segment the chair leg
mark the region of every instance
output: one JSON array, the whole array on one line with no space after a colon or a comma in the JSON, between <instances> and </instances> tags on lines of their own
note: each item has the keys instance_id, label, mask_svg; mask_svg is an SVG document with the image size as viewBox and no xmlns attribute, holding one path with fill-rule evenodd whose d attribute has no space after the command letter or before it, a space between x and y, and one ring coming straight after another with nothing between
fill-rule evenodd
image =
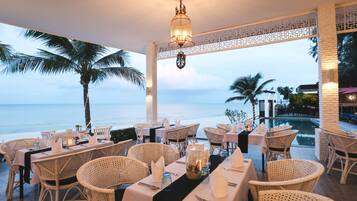
<instances>
[{"instance_id":1,"label":"chair leg","mask_svg":"<svg viewBox=\"0 0 357 201\"><path fill-rule=\"evenodd\" d=\"M14 171L10 169L9 172L8 184L7 195L7 200L10 201L13 199L13 194L15 179L15 175L16 175L15 171Z\"/></svg>"},{"instance_id":2,"label":"chair leg","mask_svg":"<svg viewBox=\"0 0 357 201\"><path fill-rule=\"evenodd\" d=\"M59 201L60 199L60 193L58 188L55 192L55 201Z\"/></svg>"},{"instance_id":3,"label":"chair leg","mask_svg":"<svg viewBox=\"0 0 357 201\"><path fill-rule=\"evenodd\" d=\"M329 174L332 168L332 167L336 160L336 155L334 154L332 155L331 155L329 160L328 163L327 168L327 172L325 173Z\"/></svg>"},{"instance_id":4,"label":"chair leg","mask_svg":"<svg viewBox=\"0 0 357 201\"><path fill-rule=\"evenodd\" d=\"M340 183L342 184L346 184L347 179L349 171L348 172L349 168L349 162L351 162L347 159L346 161L345 159L345 163L341 176Z\"/></svg>"}]
</instances>

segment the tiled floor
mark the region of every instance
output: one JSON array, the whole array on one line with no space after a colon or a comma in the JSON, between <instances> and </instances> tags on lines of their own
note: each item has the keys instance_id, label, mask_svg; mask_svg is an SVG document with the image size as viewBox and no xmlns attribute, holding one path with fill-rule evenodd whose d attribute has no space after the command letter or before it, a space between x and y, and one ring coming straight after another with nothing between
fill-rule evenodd
<instances>
[{"instance_id":1,"label":"tiled floor","mask_svg":"<svg viewBox=\"0 0 357 201\"><path fill-rule=\"evenodd\" d=\"M337 201L352 201L357 200L357 175L350 175L348 180L348 184L344 185L339 184L340 173L335 171L330 175L325 174L322 176L315 189L316 193L330 197ZM261 155L258 146L249 146L249 153L244 155L246 156L244 157L253 159L254 163L259 179L264 180L266 175L261 172ZM296 147L292 147L292 157L294 158L315 160L314 154L314 150L312 148ZM6 200L5 193L7 178L8 170L5 163L3 161L0 165L0 200ZM33 201L37 200L37 196L38 192L37 186L25 185L25 201ZM17 190L14 194L14 201L19 200L19 194ZM207 141L201 141L206 144L207 144Z\"/></svg>"}]
</instances>

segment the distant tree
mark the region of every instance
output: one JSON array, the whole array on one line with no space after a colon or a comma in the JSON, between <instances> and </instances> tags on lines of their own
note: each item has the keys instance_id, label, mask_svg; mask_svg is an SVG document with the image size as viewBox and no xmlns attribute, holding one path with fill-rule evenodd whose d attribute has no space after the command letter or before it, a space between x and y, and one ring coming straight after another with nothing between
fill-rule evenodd
<instances>
[{"instance_id":1,"label":"distant tree","mask_svg":"<svg viewBox=\"0 0 357 201\"><path fill-rule=\"evenodd\" d=\"M279 94L283 95L284 99L288 99L290 94L293 92L293 88L291 87L286 86L284 87L278 87L277 89L279 93Z\"/></svg>"},{"instance_id":2,"label":"distant tree","mask_svg":"<svg viewBox=\"0 0 357 201\"><path fill-rule=\"evenodd\" d=\"M338 66L339 70L339 83L340 87L357 87L357 78L356 80L357 74L357 32L351 32L353 33L339 34L337 36L337 40L338 58L339 62ZM318 42L317 38L311 38L312 44L309 52L317 62L318 58Z\"/></svg>"},{"instance_id":3,"label":"distant tree","mask_svg":"<svg viewBox=\"0 0 357 201\"><path fill-rule=\"evenodd\" d=\"M114 76L125 79L134 84L143 87L144 85L144 75L138 70L132 67L127 67L128 54L126 51L120 50L113 53L106 47L99 45L52 35L36 31L28 30L25 34L26 37L38 39L43 42L50 50L39 49L37 55L16 54L8 63L4 71L4 72L9 73L33 71L37 71L44 74L53 74L74 73L79 75L81 84L83 89L83 100L84 106L86 127L91 129L91 118L88 92L90 83L97 83L106 79L111 76Z\"/></svg>"},{"instance_id":4,"label":"distant tree","mask_svg":"<svg viewBox=\"0 0 357 201\"><path fill-rule=\"evenodd\" d=\"M257 103L257 96L264 93L264 87L268 84L274 81L276 79L271 79L263 82L262 84L258 85L260 80L262 79L262 74L258 73L254 76L250 75L242 77L237 78L234 82L230 87L230 90L234 92L232 93L238 94L238 96L234 96L227 99L225 103L230 102L236 100L245 100L244 103L245 105L248 101L251 103L253 112L253 123L255 119L255 106Z\"/></svg>"}]
</instances>

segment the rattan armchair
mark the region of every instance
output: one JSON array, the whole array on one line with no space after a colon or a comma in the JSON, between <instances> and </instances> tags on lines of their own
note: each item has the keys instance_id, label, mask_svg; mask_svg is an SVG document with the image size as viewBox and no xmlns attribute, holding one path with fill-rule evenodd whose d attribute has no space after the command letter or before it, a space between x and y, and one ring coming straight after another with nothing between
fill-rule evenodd
<instances>
[{"instance_id":1,"label":"rattan armchair","mask_svg":"<svg viewBox=\"0 0 357 201\"><path fill-rule=\"evenodd\" d=\"M341 172L342 172L340 180L341 185L342 184L346 184L348 176L353 167L357 164L357 138L355 137L350 137L346 135L336 134L335 134L331 132L328 132L324 131L327 136L329 147L329 159L327 167L328 168L327 173L331 173L330 172L336 160L340 160L341 168Z\"/></svg>"},{"instance_id":2,"label":"rattan armchair","mask_svg":"<svg viewBox=\"0 0 357 201\"><path fill-rule=\"evenodd\" d=\"M152 126L148 123L138 123L134 125L135 130L137 138L138 143L145 143L146 139L148 139L151 137L146 135L145 136L144 129L148 129Z\"/></svg>"},{"instance_id":3,"label":"rattan armchair","mask_svg":"<svg viewBox=\"0 0 357 201\"><path fill-rule=\"evenodd\" d=\"M208 128L204 128L204 130L210 144L210 153L212 154L217 147L219 149L219 153L223 148L224 150L224 146L223 142L225 131L224 131L221 129L217 128L213 128L207 127Z\"/></svg>"},{"instance_id":4,"label":"rattan armchair","mask_svg":"<svg viewBox=\"0 0 357 201\"><path fill-rule=\"evenodd\" d=\"M317 162L308 160L302 160L286 159L284 160L271 161L267 163L267 173L268 181L257 181L253 180L249 181L250 188L254 201L258 200L258 192L265 190L299 190L308 192L312 192L321 175L323 174L324 170L324 166Z\"/></svg>"},{"instance_id":5,"label":"rattan armchair","mask_svg":"<svg viewBox=\"0 0 357 201\"><path fill-rule=\"evenodd\" d=\"M266 191L260 191L259 194L259 201L308 201L333 201L333 200L327 197L312 193L302 191L290 190L268 190Z\"/></svg>"},{"instance_id":6,"label":"rattan armchair","mask_svg":"<svg viewBox=\"0 0 357 201\"><path fill-rule=\"evenodd\" d=\"M197 142L196 136L198 129L200 125L201 124L194 124L186 126L189 128L187 138L188 142L195 143Z\"/></svg>"},{"instance_id":7,"label":"rattan armchair","mask_svg":"<svg viewBox=\"0 0 357 201\"><path fill-rule=\"evenodd\" d=\"M276 135L283 134L282 132L287 131L292 129L292 126L288 125L283 125L285 126L280 126L274 127L269 129L267 133L268 136L272 136Z\"/></svg>"},{"instance_id":8,"label":"rattan armchair","mask_svg":"<svg viewBox=\"0 0 357 201\"><path fill-rule=\"evenodd\" d=\"M168 145L157 143L145 143L143 144L139 144L135 145L129 149L128 153L128 157L136 159L145 163L149 166L151 162L152 161L156 162L163 155L165 162L166 165L171 163L179 159L180 158L180 154L178 150L174 147Z\"/></svg>"},{"instance_id":9,"label":"rattan armchair","mask_svg":"<svg viewBox=\"0 0 357 201\"><path fill-rule=\"evenodd\" d=\"M185 126L183 127L179 127L171 128L166 131L167 139L166 137L166 142L167 144L171 144L176 146L180 153L180 156L183 156L185 153L188 142L187 139L188 139L189 131L190 128Z\"/></svg>"},{"instance_id":10,"label":"rattan armchair","mask_svg":"<svg viewBox=\"0 0 357 201\"><path fill-rule=\"evenodd\" d=\"M106 127L99 127L93 128L93 132L97 137L97 139L110 140L111 136L110 137L110 133L112 126L108 126Z\"/></svg>"},{"instance_id":11,"label":"rattan armchair","mask_svg":"<svg viewBox=\"0 0 357 201\"><path fill-rule=\"evenodd\" d=\"M38 139L32 138L28 138L24 139L20 139L8 141L1 145L1 149L4 155L5 160L7 165L9 169L8 180L7 184L6 191L7 200L12 200L13 194L14 189L18 187L20 182L16 181L15 182L15 177L18 172L18 168L20 168L15 164L13 164L15 157L16 152L21 149L29 148L33 147L33 143Z\"/></svg>"},{"instance_id":12,"label":"rattan armchair","mask_svg":"<svg viewBox=\"0 0 357 201\"><path fill-rule=\"evenodd\" d=\"M270 161L279 157L279 156L284 158L286 159L290 159L291 157L290 151L291 145L296 136L298 132L298 130L290 130L288 131L284 131L284 134L281 134L273 136L266 136L265 139L267 147L267 160Z\"/></svg>"},{"instance_id":13,"label":"rattan armchair","mask_svg":"<svg viewBox=\"0 0 357 201\"><path fill-rule=\"evenodd\" d=\"M46 200L46 198L49 194L51 201L55 200L56 201L60 201L60 191L65 189L65 193L62 199L63 201L66 200L69 191L76 188L81 195L85 197L82 190L79 188L78 183L76 176L77 171L80 167L91 159L93 149L89 149L84 151L71 153L70 154L54 156L33 161L34 166L34 170L40 179L41 187L39 198L38 200L41 201ZM55 199L53 199L53 190L55 193Z\"/></svg>"},{"instance_id":14,"label":"rattan armchair","mask_svg":"<svg viewBox=\"0 0 357 201\"><path fill-rule=\"evenodd\" d=\"M78 170L77 175L78 180L80 184L84 187L87 197L87 201L115 201L115 188L123 184L131 184L136 182L147 176L149 172L149 170L146 164L135 159L119 156L112 156L108 157L104 157L93 160L85 164Z\"/></svg>"}]
</instances>

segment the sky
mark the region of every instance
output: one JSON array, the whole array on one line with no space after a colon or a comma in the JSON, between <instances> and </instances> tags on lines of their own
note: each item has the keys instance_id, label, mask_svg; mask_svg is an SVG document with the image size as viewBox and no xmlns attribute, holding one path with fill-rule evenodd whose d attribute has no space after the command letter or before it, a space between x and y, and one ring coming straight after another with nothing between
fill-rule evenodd
<instances>
[{"instance_id":1,"label":"sky","mask_svg":"<svg viewBox=\"0 0 357 201\"><path fill-rule=\"evenodd\" d=\"M187 56L187 66L181 70L175 66L175 59L158 60L158 103L222 103L233 94L228 90L230 85L239 77L249 75L254 75L259 72L263 75L263 80L276 79L274 83L268 85L268 89L283 86L297 87L301 84L309 84L316 83L318 79L318 65L308 53L311 44L308 39L275 44L192 56ZM79 76L75 74L47 75L36 73L27 73L23 74L0 74L0 104L82 104L82 88L79 82ZM92 104L145 104L145 91L138 87L118 78L113 77L98 84L90 86L89 96ZM16 51L28 54L36 54L37 48L45 48L39 41L23 38L24 29L0 23L0 42L10 44ZM145 74L145 55L131 52L129 65L138 69ZM111 47L112 52L117 50Z\"/></svg>"}]
</instances>

